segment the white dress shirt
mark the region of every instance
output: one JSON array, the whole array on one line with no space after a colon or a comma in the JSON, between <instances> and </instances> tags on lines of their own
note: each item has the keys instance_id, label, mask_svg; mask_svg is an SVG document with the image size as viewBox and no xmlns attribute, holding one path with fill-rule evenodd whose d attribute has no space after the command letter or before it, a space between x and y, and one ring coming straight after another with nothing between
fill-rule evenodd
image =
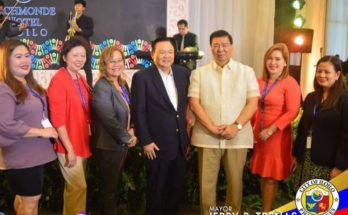
<instances>
[{"instance_id":1,"label":"white dress shirt","mask_svg":"<svg viewBox=\"0 0 348 215\"><path fill-rule=\"evenodd\" d=\"M178 99L177 91L174 80L173 72L174 71L170 70L169 74L168 74L164 72L158 68L158 70L159 72L165 87L167 94L168 95L170 100L173 105L173 106L177 111Z\"/></svg>"}]
</instances>

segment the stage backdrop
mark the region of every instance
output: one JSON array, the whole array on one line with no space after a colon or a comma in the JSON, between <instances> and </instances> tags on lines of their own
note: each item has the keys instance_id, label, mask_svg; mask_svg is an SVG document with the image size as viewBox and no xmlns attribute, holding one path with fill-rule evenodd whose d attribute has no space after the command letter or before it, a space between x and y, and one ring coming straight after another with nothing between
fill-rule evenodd
<instances>
[{"instance_id":1,"label":"stage backdrop","mask_svg":"<svg viewBox=\"0 0 348 215\"><path fill-rule=\"evenodd\" d=\"M167 1L159 0L98 0L87 0L87 5L85 14L93 18L94 22L94 33L91 39L91 45L93 53L92 58L92 69L98 69L98 62L99 56L103 48L110 45L116 45L122 48L127 59L126 64L126 68L135 68L140 66L147 67L150 65L150 61L143 59L139 59L133 54L137 51L150 51L151 47L150 42L160 34L165 34L167 19ZM18 37L23 41L29 45L33 59L33 69L49 69L57 67L58 59L66 33L67 19L68 21L70 10L73 14L73 0L18 0L19 3L13 9L10 19L29 24L30 28L27 29ZM12 1L6 1L5 14L9 13L16 2Z\"/></svg>"}]
</instances>

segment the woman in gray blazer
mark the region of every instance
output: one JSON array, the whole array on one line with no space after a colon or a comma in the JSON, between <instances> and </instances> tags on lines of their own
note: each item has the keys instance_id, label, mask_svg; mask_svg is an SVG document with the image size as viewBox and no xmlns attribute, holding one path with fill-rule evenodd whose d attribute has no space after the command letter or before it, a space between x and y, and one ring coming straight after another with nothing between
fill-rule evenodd
<instances>
[{"instance_id":1,"label":"woman in gray blazer","mask_svg":"<svg viewBox=\"0 0 348 215\"><path fill-rule=\"evenodd\" d=\"M104 49L101 55L99 65L100 73L100 77L95 86L92 95L93 123L93 152L97 167L99 171L97 175L100 181L99 206L102 215L116 214L116 205L117 185L123 164L127 154L128 147L134 147L138 139L134 136L134 132L130 125L130 100L128 87L124 78L124 56L122 50L115 46L111 46Z\"/></svg>"}]
</instances>

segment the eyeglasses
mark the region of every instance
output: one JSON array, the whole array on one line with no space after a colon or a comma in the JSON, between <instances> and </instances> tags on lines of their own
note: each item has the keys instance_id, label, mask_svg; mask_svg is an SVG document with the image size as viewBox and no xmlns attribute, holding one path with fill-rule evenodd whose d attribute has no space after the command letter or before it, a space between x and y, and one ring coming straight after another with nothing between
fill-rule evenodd
<instances>
[{"instance_id":1,"label":"eyeglasses","mask_svg":"<svg viewBox=\"0 0 348 215\"><path fill-rule=\"evenodd\" d=\"M226 49L230 47L232 45L229 43L220 43L222 44L218 43L214 43L216 44L212 44L213 49L219 49L221 47L224 49Z\"/></svg>"},{"instance_id":2,"label":"eyeglasses","mask_svg":"<svg viewBox=\"0 0 348 215\"><path fill-rule=\"evenodd\" d=\"M120 60L112 60L107 63L111 64L117 64L124 63L123 59L118 59Z\"/></svg>"},{"instance_id":3,"label":"eyeglasses","mask_svg":"<svg viewBox=\"0 0 348 215\"><path fill-rule=\"evenodd\" d=\"M174 50L169 50L167 51L163 50L159 50L159 52L158 53L162 55L169 54L170 55L174 54Z\"/></svg>"}]
</instances>

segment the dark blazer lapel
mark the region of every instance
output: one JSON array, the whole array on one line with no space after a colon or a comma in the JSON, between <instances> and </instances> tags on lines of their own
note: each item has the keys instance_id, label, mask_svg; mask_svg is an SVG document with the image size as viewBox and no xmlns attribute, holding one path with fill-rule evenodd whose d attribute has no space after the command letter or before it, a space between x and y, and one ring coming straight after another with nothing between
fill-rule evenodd
<instances>
[{"instance_id":1,"label":"dark blazer lapel","mask_svg":"<svg viewBox=\"0 0 348 215\"><path fill-rule=\"evenodd\" d=\"M175 110L174 107L171 102L168 95L162 79L160 74L157 68L158 67L153 67L153 70L151 70L152 75L154 80L154 84L158 90L159 92L167 103Z\"/></svg>"}]
</instances>

